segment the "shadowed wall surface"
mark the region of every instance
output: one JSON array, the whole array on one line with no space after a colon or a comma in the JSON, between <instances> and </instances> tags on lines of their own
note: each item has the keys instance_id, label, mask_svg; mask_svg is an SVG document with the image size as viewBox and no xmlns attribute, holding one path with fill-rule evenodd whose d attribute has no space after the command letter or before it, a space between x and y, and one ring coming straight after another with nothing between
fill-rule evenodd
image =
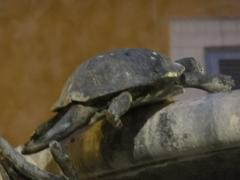
<instances>
[{"instance_id":1,"label":"shadowed wall surface","mask_svg":"<svg viewBox=\"0 0 240 180\"><path fill-rule=\"evenodd\" d=\"M151 48L159 51L168 54L169 50L169 44L168 23L171 18L180 17L236 17L240 15L240 2L236 0L203 0L199 1L187 0L178 1L170 0L115 0L109 1L85 0L44 0L40 1L34 0L2 0L0 3L0 57L1 61L0 72L1 93L0 110L0 134L9 140L14 145L24 142L30 135L33 130L37 125L51 116L50 108L57 98L66 79L75 68L78 65L88 58L109 49L125 47L142 47Z\"/></svg>"}]
</instances>

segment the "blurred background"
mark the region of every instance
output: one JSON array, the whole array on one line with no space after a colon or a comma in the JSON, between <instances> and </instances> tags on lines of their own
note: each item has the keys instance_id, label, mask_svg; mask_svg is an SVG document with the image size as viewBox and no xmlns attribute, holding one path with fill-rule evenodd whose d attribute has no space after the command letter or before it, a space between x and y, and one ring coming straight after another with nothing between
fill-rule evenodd
<instances>
[{"instance_id":1,"label":"blurred background","mask_svg":"<svg viewBox=\"0 0 240 180\"><path fill-rule=\"evenodd\" d=\"M212 74L221 72L233 75L239 88L240 70L240 0L234 0L116 0L20 0L0 0L0 80L1 87L0 116L0 134L6 138L14 145L23 143L40 123L47 120L51 115L50 108L57 98L67 78L76 67L90 57L113 48L134 47L143 47L153 49L168 55L174 60L186 56L193 56L206 65L208 73Z\"/></svg>"}]
</instances>

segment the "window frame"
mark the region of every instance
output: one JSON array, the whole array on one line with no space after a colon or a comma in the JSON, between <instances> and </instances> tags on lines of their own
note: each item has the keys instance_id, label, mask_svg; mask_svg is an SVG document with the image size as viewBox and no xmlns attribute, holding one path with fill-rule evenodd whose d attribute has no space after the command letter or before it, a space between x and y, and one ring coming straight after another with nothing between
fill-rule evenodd
<instances>
[{"instance_id":1,"label":"window frame","mask_svg":"<svg viewBox=\"0 0 240 180\"><path fill-rule=\"evenodd\" d=\"M220 60L225 59L240 59L240 46L226 46L222 47L206 47L204 50L205 60L205 64L207 73L211 75L218 74L219 72L219 64Z\"/></svg>"}]
</instances>

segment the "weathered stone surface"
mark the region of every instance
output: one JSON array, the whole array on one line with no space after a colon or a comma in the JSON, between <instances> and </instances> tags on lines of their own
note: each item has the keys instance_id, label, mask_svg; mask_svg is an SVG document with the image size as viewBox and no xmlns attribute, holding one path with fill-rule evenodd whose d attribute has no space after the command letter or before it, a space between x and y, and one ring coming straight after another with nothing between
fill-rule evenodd
<instances>
[{"instance_id":1,"label":"weathered stone surface","mask_svg":"<svg viewBox=\"0 0 240 180\"><path fill-rule=\"evenodd\" d=\"M148 120L135 138L134 147L134 159L145 159L145 157L152 157L154 158L159 157L162 159L171 155L175 156L184 153L191 153L206 151L210 151L230 146L234 146L240 143L240 91L234 91L230 93L220 93L208 95L198 99L177 102L167 107L156 113L150 118Z\"/></svg>"},{"instance_id":2,"label":"weathered stone surface","mask_svg":"<svg viewBox=\"0 0 240 180\"><path fill-rule=\"evenodd\" d=\"M190 176L197 177L204 179L224 176L224 172L229 173L233 178L237 173L239 161L237 157L240 155L240 91L234 91L230 93L225 93L211 94L200 98L176 102L162 109L156 105L134 110L126 116L125 121L131 125L116 134L118 135L113 139L107 139L109 131L97 136L94 138L99 147L93 153L99 153L99 156L88 158L92 166L94 161L96 165L89 169L87 173L90 171L101 179L113 178L135 179L133 178L145 177L175 179L179 176L177 170L181 169L181 177L186 178ZM76 138L85 139L86 136L75 133L75 137L75 142L71 143L73 136L64 142L70 153L71 157L76 165L86 165L83 158L77 159L85 156L90 151L80 151L83 141L78 141ZM28 156L24 156L34 162L38 166L44 169L53 170L53 161L49 155L43 166L43 161L36 161L33 159L44 159L47 151L46 149L43 153L40 153L32 159ZM99 123L91 129L94 132L98 131L104 127ZM96 167L104 163L107 164L112 168L107 171L107 166L103 167ZM80 167L79 170L83 176L85 172ZM88 136L88 140L85 144L92 140ZM83 153L76 156L77 151ZM71 154L74 150L76 152Z\"/></svg>"}]
</instances>

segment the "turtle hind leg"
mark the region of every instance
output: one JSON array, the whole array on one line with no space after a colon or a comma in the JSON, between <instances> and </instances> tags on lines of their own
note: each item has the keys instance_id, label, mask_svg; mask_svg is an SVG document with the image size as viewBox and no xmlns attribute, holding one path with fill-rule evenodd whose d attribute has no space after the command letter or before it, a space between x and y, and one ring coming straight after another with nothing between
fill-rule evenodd
<instances>
[{"instance_id":1,"label":"turtle hind leg","mask_svg":"<svg viewBox=\"0 0 240 180\"><path fill-rule=\"evenodd\" d=\"M197 72L203 74L204 74L205 71L203 65L198 62L195 58L191 57L187 57L185 58L181 58L183 59L176 60L176 62L184 66L185 67L185 71L183 72Z\"/></svg>"},{"instance_id":2,"label":"turtle hind leg","mask_svg":"<svg viewBox=\"0 0 240 180\"><path fill-rule=\"evenodd\" d=\"M74 105L69 108L69 109L54 125L54 126L50 128L45 132L44 133L39 135L36 139L31 138L23 147L22 153L25 154L35 153L48 147L50 141L55 140L61 140L65 138L75 131L76 130L87 125L89 121L92 116L96 111L96 109L91 107L87 107L82 105Z\"/></svg>"},{"instance_id":3,"label":"turtle hind leg","mask_svg":"<svg viewBox=\"0 0 240 180\"><path fill-rule=\"evenodd\" d=\"M60 112L56 114L46 122L43 123L39 125L40 126L36 129L31 137L31 139L36 139L46 132L47 130L51 128L60 120L63 115L64 115L65 111L64 112Z\"/></svg>"}]
</instances>

